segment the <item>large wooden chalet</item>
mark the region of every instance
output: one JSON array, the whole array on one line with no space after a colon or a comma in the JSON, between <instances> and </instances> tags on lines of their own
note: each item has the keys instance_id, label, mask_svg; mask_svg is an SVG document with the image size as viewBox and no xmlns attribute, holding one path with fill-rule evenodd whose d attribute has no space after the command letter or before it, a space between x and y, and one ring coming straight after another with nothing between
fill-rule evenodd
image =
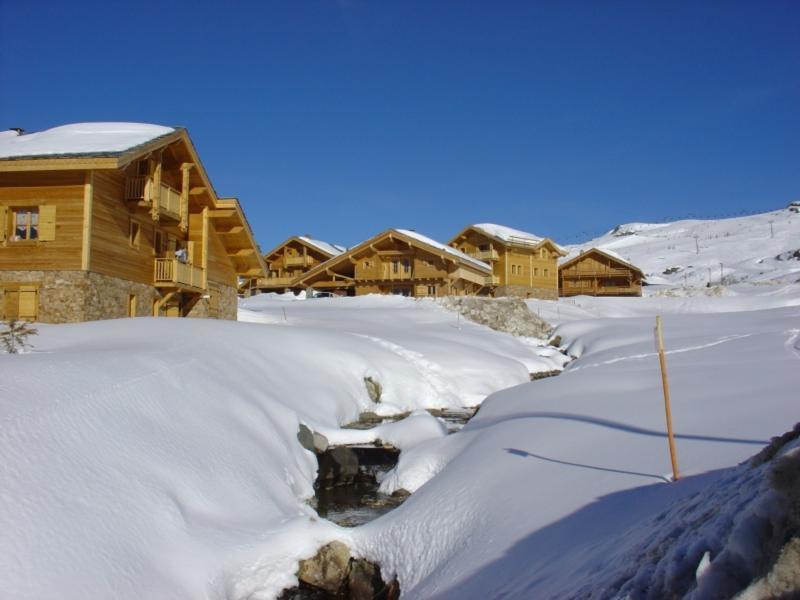
<instances>
[{"instance_id":1,"label":"large wooden chalet","mask_svg":"<svg viewBox=\"0 0 800 600\"><path fill-rule=\"evenodd\" d=\"M449 245L470 256L489 263L492 267L492 276L489 294L496 296L513 296L558 299L558 258L567 253L552 240L500 225L485 223L467 226L450 241Z\"/></svg>"},{"instance_id":2,"label":"large wooden chalet","mask_svg":"<svg viewBox=\"0 0 800 600\"><path fill-rule=\"evenodd\" d=\"M21 318L53 323L137 316L191 316L236 319L238 277L264 277L264 264L247 221L236 198L218 198L185 129L132 123L88 123L63 126L29 135L14 131L0 133L0 319Z\"/></svg>"},{"instance_id":3,"label":"large wooden chalet","mask_svg":"<svg viewBox=\"0 0 800 600\"><path fill-rule=\"evenodd\" d=\"M597 248L591 248L564 262L559 267L559 284L561 296L589 295L594 296L642 296L643 271L619 257Z\"/></svg>"},{"instance_id":4,"label":"large wooden chalet","mask_svg":"<svg viewBox=\"0 0 800 600\"><path fill-rule=\"evenodd\" d=\"M240 291L247 295L262 292L274 292L281 293L287 291L303 275L315 267L346 251L344 247L314 239L309 236L294 236L280 244L264 255L264 260L267 266L267 276L263 278L252 279L248 280Z\"/></svg>"},{"instance_id":5,"label":"large wooden chalet","mask_svg":"<svg viewBox=\"0 0 800 600\"><path fill-rule=\"evenodd\" d=\"M489 265L413 231L400 229L390 229L313 268L294 283L292 289L310 292L328 292L340 295L391 294L415 297L435 297L455 295L470 295L480 293L491 281L491 269Z\"/></svg>"}]
</instances>

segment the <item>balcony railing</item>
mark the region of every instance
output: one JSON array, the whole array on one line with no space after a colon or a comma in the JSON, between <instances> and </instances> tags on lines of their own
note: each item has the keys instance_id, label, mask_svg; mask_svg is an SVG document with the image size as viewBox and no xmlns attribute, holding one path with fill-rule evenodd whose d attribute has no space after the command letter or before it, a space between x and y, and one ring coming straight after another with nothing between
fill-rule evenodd
<instances>
[{"instance_id":1,"label":"balcony railing","mask_svg":"<svg viewBox=\"0 0 800 600\"><path fill-rule=\"evenodd\" d=\"M284 259L284 264L286 267L295 266L299 266L304 267L312 265L313 259L309 256L285 256Z\"/></svg>"},{"instance_id":2,"label":"balcony railing","mask_svg":"<svg viewBox=\"0 0 800 600\"><path fill-rule=\"evenodd\" d=\"M486 251L480 250L476 251L469 254L470 256L479 260L499 260L499 254L497 250L491 249Z\"/></svg>"},{"instance_id":3,"label":"balcony railing","mask_svg":"<svg viewBox=\"0 0 800 600\"><path fill-rule=\"evenodd\" d=\"M485 279L485 284L488 285L499 285L500 281L500 277L492 275L493 276L487 276Z\"/></svg>"},{"instance_id":4,"label":"balcony railing","mask_svg":"<svg viewBox=\"0 0 800 600\"><path fill-rule=\"evenodd\" d=\"M293 277L270 277L266 278L258 278L258 287L275 287L288 286L297 278Z\"/></svg>"},{"instance_id":5,"label":"balcony railing","mask_svg":"<svg viewBox=\"0 0 800 600\"><path fill-rule=\"evenodd\" d=\"M152 198L152 180L146 176L136 176L126 178L125 191L125 200L144 200L147 198ZM159 211L175 218L180 218L180 200L181 196L179 192L168 185L160 183L159 207Z\"/></svg>"},{"instance_id":6,"label":"balcony railing","mask_svg":"<svg viewBox=\"0 0 800 600\"><path fill-rule=\"evenodd\" d=\"M203 269L190 264L181 262L177 259L156 258L155 261L155 273L154 277L155 285L159 287L177 287L186 286L200 289L204 289L204 274Z\"/></svg>"}]
</instances>

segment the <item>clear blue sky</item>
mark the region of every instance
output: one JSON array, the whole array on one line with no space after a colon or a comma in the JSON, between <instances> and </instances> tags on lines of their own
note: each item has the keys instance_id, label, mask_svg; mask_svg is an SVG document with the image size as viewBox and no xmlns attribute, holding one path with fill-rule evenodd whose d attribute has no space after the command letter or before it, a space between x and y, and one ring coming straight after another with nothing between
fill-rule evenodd
<instances>
[{"instance_id":1,"label":"clear blue sky","mask_svg":"<svg viewBox=\"0 0 800 600\"><path fill-rule=\"evenodd\" d=\"M493 221L570 243L594 236L621 222L766 211L800 197L800 1L472 2L420 1L152 2L0 1L0 128L21 127L31 131L78 121L137 121L186 126L219 194L239 196L264 251L293 234L307 234L349 246L388 227L412 228L445 241L468 223Z\"/></svg>"}]
</instances>

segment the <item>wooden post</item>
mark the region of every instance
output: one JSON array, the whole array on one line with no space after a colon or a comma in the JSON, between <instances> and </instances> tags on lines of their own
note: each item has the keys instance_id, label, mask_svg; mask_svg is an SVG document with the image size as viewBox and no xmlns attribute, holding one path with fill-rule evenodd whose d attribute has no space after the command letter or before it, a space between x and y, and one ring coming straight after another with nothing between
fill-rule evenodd
<instances>
[{"instance_id":1,"label":"wooden post","mask_svg":"<svg viewBox=\"0 0 800 600\"><path fill-rule=\"evenodd\" d=\"M663 332L661 316L656 316L656 326L655 330L657 347L659 358L662 380L662 384L665 406L665 410L668 438L670 456L673 473L673 481L677 481L679 477L672 422L669 387L663 338Z\"/></svg>"},{"instance_id":2,"label":"wooden post","mask_svg":"<svg viewBox=\"0 0 800 600\"><path fill-rule=\"evenodd\" d=\"M151 214L153 221L159 221L160 217L161 189L162 165L163 156L161 152L159 152L154 165L151 180L151 197L152 199Z\"/></svg>"},{"instance_id":3,"label":"wooden post","mask_svg":"<svg viewBox=\"0 0 800 600\"><path fill-rule=\"evenodd\" d=\"M184 163L181 165L182 177L182 185L180 203L180 227L181 231L185 232L188 230L189 208L190 182L190 170L194 167L194 163Z\"/></svg>"}]
</instances>

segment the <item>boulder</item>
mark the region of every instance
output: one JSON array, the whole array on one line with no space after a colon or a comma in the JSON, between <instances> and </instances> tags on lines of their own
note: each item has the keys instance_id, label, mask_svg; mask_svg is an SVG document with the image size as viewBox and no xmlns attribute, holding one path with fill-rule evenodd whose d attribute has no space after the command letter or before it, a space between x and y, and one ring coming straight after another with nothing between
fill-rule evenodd
<instances>
[{"instance_id":1,"label":"boulder","mask_svg":"<svg viewBox=\"0 0 800 600\"><path fill-rule=\"evenodd\" d=\"M350 551L346 545L338 541L333 541L321 548L313 558L300 562L298 574L299 580L307 584L325 591L331 594L337 594L343 589L350 572Z\"/></svg>"}]
</instances>

